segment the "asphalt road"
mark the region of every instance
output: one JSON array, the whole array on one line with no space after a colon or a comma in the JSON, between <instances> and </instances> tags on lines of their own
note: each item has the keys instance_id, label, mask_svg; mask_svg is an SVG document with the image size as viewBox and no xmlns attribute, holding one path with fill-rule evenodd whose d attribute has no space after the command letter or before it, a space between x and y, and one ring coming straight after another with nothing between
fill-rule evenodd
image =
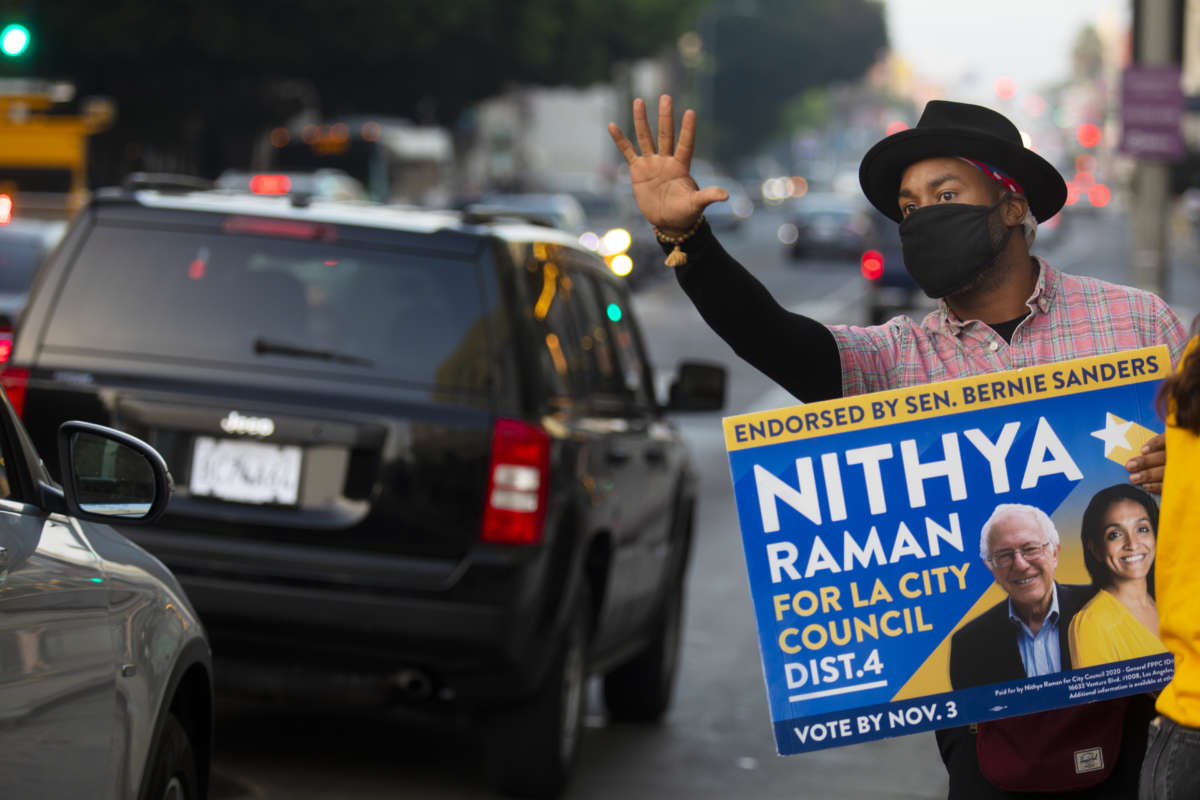
<instances>
[{"instance_id":1,"label":"asphalt road","mask_svg":"<svg viewBox=\"0 0 1200 800\"><path fill-rule=\"evenodd\" d=\"M608 725L593 685L581 765L567 797L573 800L664 798L861 798L868 800L945 797L946 779L930 733L783 758L775 755L727 464L717 413L678 418L702 473L703 486L687 600L682 660L675 705L661 726ZM482 773L480 744L465 721L433 727L387 715L367 717L324 710L293 708L278 711L242 710L220 716L213 796L218 800L241 798L316 800L330 798L490 798ZM751 269L783 304L827 322L863 322L863 289L856 262L789 262L775 238L778 216L758 213L744 230L720 238ZM696 358L725 363L730 371L729 414L790 404L791 398L735 356L705 325L671 278L643 289L634 301L655 365L665 377L681 359ZM1124 282L1129 238L1115 211L1105 216L1071 218L1055 241L1034 249L1060 268ZM1180 310L1190 321L1192 297L1200 297L1193 255L1179 254L1172 286L1185 301Z\"/></svg>"}]
</instances>

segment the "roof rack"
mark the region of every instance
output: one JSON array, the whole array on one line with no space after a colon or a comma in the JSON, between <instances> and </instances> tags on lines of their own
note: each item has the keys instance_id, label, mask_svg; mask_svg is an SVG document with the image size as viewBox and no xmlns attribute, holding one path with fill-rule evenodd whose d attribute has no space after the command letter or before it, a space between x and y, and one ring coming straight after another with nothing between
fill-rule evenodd
<instances>
[{"instance_id":1,"label":"roof rack","mask_svg":"<svg viewBox=\"0 0 1200 800\"><path fill-rule=\"evenodd\" d=\"M150 190L156 190L164 192L178 192L207 191L215 188L213 181L196 176L183 174L135 172L128 175L122 180L122 188L127 191Z\"/></svg>"}]
</instances>

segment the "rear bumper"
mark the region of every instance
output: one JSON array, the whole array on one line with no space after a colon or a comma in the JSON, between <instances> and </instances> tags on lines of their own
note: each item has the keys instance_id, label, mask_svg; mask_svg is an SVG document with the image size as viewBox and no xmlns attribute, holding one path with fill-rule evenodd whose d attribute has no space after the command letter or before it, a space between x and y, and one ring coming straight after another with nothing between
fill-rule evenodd
<instances>
[{"instance_id":1,"label":"rear bumper","mask_svg":"<svg viewBox=\"0 0 1200 800\"><path fill-rule=\"evenodd\" d=\"M545 644L555 638L534 636L531 626L504 608L345 592L308 587L253 584L217 578L184 575L180 580L200 615L212 640L218 685L226 691L289 696L350 692L371 703L406 699L396 681L413 669L428 677L431 695L477 703L515 699L532 693L553 651Z\"/></svg>"},{"instance_id":2,"label":"rear bumper","mask_svg":"<svg viewBox=\"0 0 1200 800\"><path fill-rule=\"evenodd\" d=\"M469 560L457 563L228 541L158 529L133 529L126 532L172 569L199 615L212 643L218 686L227 692L311 697L320 691L336 693L351 687L370 703L409 699L396 690L397 676L417 670L429 678L432 695L478 703L503 702L529 695L537 687L553 654L558 631L557 600L549 598L548 551L538 548L506 563L471 564Z\"/></svg>"}]
</instances>

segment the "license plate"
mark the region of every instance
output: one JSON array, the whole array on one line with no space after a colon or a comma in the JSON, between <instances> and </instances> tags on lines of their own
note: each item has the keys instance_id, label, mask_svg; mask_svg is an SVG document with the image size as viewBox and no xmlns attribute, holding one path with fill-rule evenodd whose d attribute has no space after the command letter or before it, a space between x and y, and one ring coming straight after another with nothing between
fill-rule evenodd
<instances>
[{"instance_id":1,"label":"license plate","mask_svg":"<svg viewBox=\"0 0 1200 800\"><path fill-rule=\"evenodd\" d=\"M190 488L192 496L209 496L229 501L253 504L269 503L291 505L297 504L301 470L302 450L299 446L284 446L243 440L221 439L200 436L195 439L191 469Z\"/></svg>"}]
</instances>

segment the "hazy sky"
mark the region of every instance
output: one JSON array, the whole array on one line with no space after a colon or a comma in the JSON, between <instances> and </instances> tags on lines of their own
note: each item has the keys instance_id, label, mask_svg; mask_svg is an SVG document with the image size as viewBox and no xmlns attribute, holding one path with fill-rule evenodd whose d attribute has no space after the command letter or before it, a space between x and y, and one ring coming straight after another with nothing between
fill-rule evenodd
<instances>
[{"instance_id":1,"label":"hazy sky","mask_svg":"<svg viewBox=\"0 0 1200 800\"><path fill-rule=\"evenodd\" d=\"M1130 0L1007 0L987 3L982 0L885 0L888 29L893 50L910 61L918 75L949 82L973 73L976 87L991 87L998 76L1007 75L1015 79L1019 89L1033 89L1065 77L1069 69L1069 54L1076 34L1086 24L1117 24L1123 28L1130 24Z\"/></svg>"}]
</instances>

